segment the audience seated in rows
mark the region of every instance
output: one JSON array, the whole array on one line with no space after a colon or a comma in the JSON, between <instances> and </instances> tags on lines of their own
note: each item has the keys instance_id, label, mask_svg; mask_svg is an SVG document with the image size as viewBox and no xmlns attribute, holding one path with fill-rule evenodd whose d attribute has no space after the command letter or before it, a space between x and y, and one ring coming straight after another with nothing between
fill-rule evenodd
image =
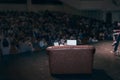
<instances>
[{"instance_id":1,"label":"audience seated in rows","mask_svg":"<svg viewBox=\"0 0 120 80\"><path fill-rule=\"evenodd\" d=\"M81 16L69 14L61 12L49 11L33 12L7 11L0 11L0 39L2 42L2 37L7 36L8 36L10 44L12 48L16 49L17 53L19 53L29 51L38 51L47 47L53 45L54 42L57 41L62 44L64 44L67 39L76 39L78 44L82 44L91 42L95 42L92 40L95 39L98 41L101 40L106 40L111 38L112 37L111 33L112 27L108 27L110 28L108 29L105 22L101 20L98 20ZM94 38L92 39L90 38Z\"/></svg>"}]
</instances>

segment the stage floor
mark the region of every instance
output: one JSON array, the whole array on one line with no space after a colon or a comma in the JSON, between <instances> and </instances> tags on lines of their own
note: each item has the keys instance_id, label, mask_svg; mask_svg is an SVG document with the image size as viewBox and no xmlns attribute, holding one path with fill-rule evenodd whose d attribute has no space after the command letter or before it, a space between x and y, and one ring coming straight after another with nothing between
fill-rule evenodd
<instances>
[{"instance_id":1,"label":"stage floor","mask_svg":"<svg viewBox=\"0 0 120 80\"><path fill-rule=\"evenodd\" d=\"M93 73L92 75L88 77L79 75L75 76L74 75L62 76L53 76L50 74L48 60L48 56L45 50L38 52L30 53L14 54L7 56L1 57L0 64L0 80L120 80L120 56L116 56L112 53L110 52L113 50L112 41L104 41L100 42L93 44L95 46L96 50L94 58Z\"/></svg>"}]
</instances>

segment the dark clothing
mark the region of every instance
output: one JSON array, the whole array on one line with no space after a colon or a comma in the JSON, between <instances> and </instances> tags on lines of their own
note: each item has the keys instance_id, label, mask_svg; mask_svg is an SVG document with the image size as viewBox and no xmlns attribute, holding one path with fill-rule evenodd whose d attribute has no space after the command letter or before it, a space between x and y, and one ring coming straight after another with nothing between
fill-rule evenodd
<instances>
[{"instance_id":1,"label":"dark clothing","mask_svg":"<svg viewBox=\"0 0 120 80\"><path fill-rule=\"evenodd\" d=\"M120 39L120 33L117 38L116 43L114 47L114 52L116 52L118 48Z\"/></svg>"},{"instance_id":2,"label":"dark clothing","mask_svg":"<svg viewBox=\"0 0 120 80\"><path fill-rule=\"evenodd\" d=\"M9 45L9 43L7 39L5 38L4 38L2 43L3 45L3 47L8 47Z\"/></svg>"}]
</instances>

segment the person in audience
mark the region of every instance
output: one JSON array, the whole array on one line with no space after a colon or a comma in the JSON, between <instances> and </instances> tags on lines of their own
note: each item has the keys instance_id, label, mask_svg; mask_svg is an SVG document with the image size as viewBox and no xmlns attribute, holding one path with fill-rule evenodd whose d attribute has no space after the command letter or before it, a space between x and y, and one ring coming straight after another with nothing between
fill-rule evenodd
<instances>
[{"instance_id":1,"label":"person in audience","mask_svg":"<svg viewBox=\"0 0 120 80\"><path fill-rule=\"evenodd\" d=\"M28 51L28 46L25 42L25 39L23 39L19 41L19 44L18 51L19 49L18 53L24 53Z\"/></svg>"},{"instance_id":2,"label":"person in audience","mask_svg":"<svg viewBox=\"0 0 120 80\"><path fill-rule=\"evenodd\" d=\"M5 36L3 36L1 40L1 47L2 55L9 55L10 54L10 50L11 46L9 38Z\"/></svg>"},{"instance_id":3,"label":"person in audience","mask_svg":"<svg viewBox=\"0 0 120 80\"><path fill-rule=\"evenodd\" d=\"M34 50L31 40L31 37L28 37L26 41L25 40L26 47L26 51L33 52L31 51L35 51Z\"/></svg>"},{"instance_id":4,"label":"person in audience","mask_svg":"<svg viewBox=\"0 0 120 80\"><path fill-rule=\"evenodd\" d=\"M33 51L40 51L40 48L38 40L34 38L34 40L32 42L33 47Z\"/></svg>"},{"instance_id":5,"label":"person in audience","mask_svg":"<svg viewBox=\"0 0 120 80\"><path fill-rule=\"evenodd\" d=\"M39 42L39 45L41 49L44 49L48 46L46 41L43 37Z\"/></svg>"},{"instance_id":6,"label":"person in audience","mask_svg":"<svg viewBox=\"0 0 120 80\"><path fill-rule=\"evenodd\" d=\"M62 37L59 42L60 45L66 45L66 40L65 36L62 36Z\"/></svg>"},{"instance_id":7,"label":"person in audience","mask_svg":"<svg viewBox=\"0 0 120 80\"><path fill-rule=\"evenodd\" d=\"M82 44L81 40L78 36L77 41L77 45L78 45Z\"/></svg>"}]
</instances>

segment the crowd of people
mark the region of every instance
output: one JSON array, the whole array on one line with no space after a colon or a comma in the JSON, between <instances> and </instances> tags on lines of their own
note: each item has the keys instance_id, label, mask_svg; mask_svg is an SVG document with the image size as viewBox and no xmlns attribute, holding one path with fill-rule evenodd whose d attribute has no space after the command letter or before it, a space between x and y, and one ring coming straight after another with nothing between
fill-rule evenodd
<instances>
[{"instance_id":1,"label":"crowd of people","mask_svg":"<svg viewBox=\"0 0 120 80\"><path fill-rule=\"evenodd\" d=\"M59 44L63 44L65 43L67 39L76 39L78 45L81 44L96 42L100 40L108 40L112 39L112 26L107 26L107 24L103 21L81 16L69 14L61 12L49 11L31 12L7 11L0 11L0 35L1 47L1 51L6 54L13 53L9 51L10 50L16 50L18 54L19 53L29 51L31 51L43 49L49 46L53 45L54 42L59 42ZM9 44L8 52L9 53L5 53L6 50L2 49L4 48L2 44L2 42L5 40L3 39L7 39Z\"/></svg>"}]
</instances>

